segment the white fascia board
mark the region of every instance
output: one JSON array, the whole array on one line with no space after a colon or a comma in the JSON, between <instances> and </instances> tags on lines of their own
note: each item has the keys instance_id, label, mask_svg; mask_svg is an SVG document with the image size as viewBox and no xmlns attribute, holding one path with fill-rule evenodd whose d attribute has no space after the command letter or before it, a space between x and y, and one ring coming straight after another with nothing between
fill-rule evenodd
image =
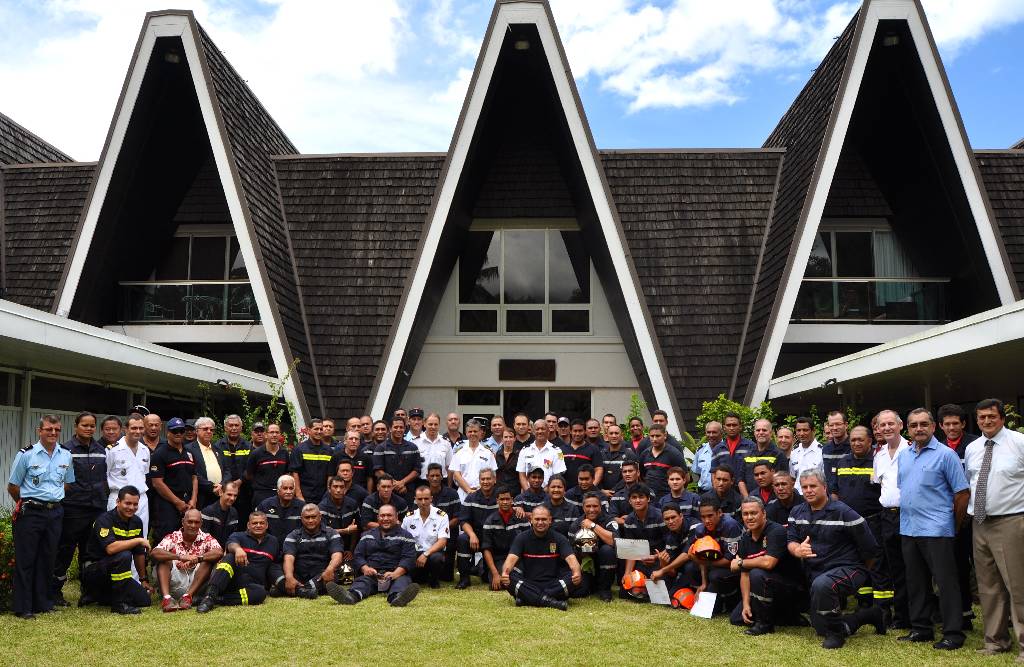
<instances>
[{"instance_id":1,"label":"white fascia board","mask_svg":"<svg viewBox=\"0 0 1024 667\"><path fill-rule=\"evenodd\" d=\"M820 323L816 324L789 324L784 340L784 344L815 344L830 343L853 344L869 344L876 345L913 335L932 329L936 325L892 324L857 324L835 323Z\"/></svg>"},{"instance_id":2,"label":"white fascia board","mask_svg":"<svg viewBox=\"0 0 1024 667\"><path fill-rule=\"evenodd\" d=\"M376 393L371 399L371 415L383 414L394 386L415 319L417 307L423 295L426 282L467 156L505 35L511 24L533 24L538 31L577 155L580 161L627 307L632 312L644 312L642 293L628 268L627 257L602 180L585 120L579 110L567 63L562 62L560 46L543 5L533 2L501 4L481 57L478 79L468 94L465 106L464 121L450 153L451 161L438 197L438 203L428 224L424 248L414 271L404 311L400 315L393 344L386 359ZM670 424L681 424L666 376L659 362L653 331L645 317L634 321L638 344L658 407L669 413Z\"/></svg>"},{"instance_id":3,"label":"white fascia board","mask_svg":"<svg viewBox=\"0 0 1024 667\"><path fill-rule=\"evenodd\" d=\"M889 372L895 369L955 355L1024 338L1024 301L1019 301L913 335L834 360L813 366L772 380L769 386L771 397L787 396L822 387L825 382L833 379L840 383L854 379Z\"/></svg>"},{"instance_id":4,"label":"white fascia board","mask_svg":"<svg viewBox=\"0 0 1024 667\"><path fill-rule=\"evenodd\" d=\"M182 344L205 343L219 344L234 343L267 343L265 329L262 324L219 324L202 325L162 324L127 324L104 326L105 330L123 334L128 337L155 343L169 343Z\"/></svg>"},{"instance_id":5,"label":"white fascia board","mask_svg":"<svg viewBox=\"0 0 1024 667\"><path fill-rule=\"evenodd\" d=\"M102 364L106 360L115 360L120 363L214 384L222 378L242 386L246 391L266 395L271 393L271 383L278 382L275 378L132 338L118 333L4 300L0 300L0 339L14 340L94 357Z\"/></svg>"},{"instance_id":6,"label":"white fascia board","mask_svg":"<svg viewBox=\"0 0 1024 667\"><path fill-rule=\"evenodd\" d=\"M1015 299L1010 273L996 239L995 225L988 212L958 116L947 90L941 65L936 58L933 43L917 4L911 0L869 0L862 10L866 12L862 33L858 36L845 85L839 92L834 124L830 135L825 138L825 150L819 175L812 192L805 222L787 274L787 282L780 296L780 302L775 321L770 323L764 359L755 382L750 402L755 405L766 396L792 314L807 260L816 235L846 137L878 26L880 20L905 20L908 25L963 186L980 236L1000 301L1004 305L1013 303Z\"/></svg>"},{"instance_id":7,"label":"white fascia board","mask_svg":"<svg viewBox=\"0 0 1024 667\"><path fill-rule=\"evenodd\" d=\"M265 333L278 378L289 372L289 364L269 296L268 288L259 269L255 249L255 239L251 238L244 217L241 195L237 190L227 149L214 107L212 93L207 84L201 55L189 17L184 15L159 15L148 18L135 60L132 64L121 105L117 110L108 144L101 158L95 187L88 205L81 233L71 258L68 275L58 302L57 314L67 317L70 312L101 211L107 195L117 158L121 151L156 40L160 37L179 37L182 42L225 198L262 321L266 323ZM295 406L299 423L294 426L299 429L308 417L302 413L297 375L293 372L284 386L284 397Z\"/></svg>"}]
</instances>

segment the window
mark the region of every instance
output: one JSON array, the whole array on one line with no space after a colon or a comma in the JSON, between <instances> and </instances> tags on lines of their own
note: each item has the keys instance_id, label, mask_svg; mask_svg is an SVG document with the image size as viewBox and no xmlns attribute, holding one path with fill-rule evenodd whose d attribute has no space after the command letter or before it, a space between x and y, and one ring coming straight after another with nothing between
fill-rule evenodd
<instances>
[{"instance_id":1,"label":"window","mask_svg":"<svg viewBox=\"0 0 1024 667\"><path fill-rule=\"evenodd\" d=\"M521 412L525 413L535 420L542 418L545 412L551 411L571 419L578 418L586 419L592 415L591 391L584 389L462 389L457 392L460 411L466 415L480 416L490 414L501 414L510 425L514 415Z\"/></svg>"},{"instance_id":2,"label":"window","mask_svg":"<svg viewBox=\"0 0 1024 667\"><path fill-rule=\"evenodd\" d=\"M237 239L227 226L182 226L171 240L148 281L121 282L121 323L222 323L259 321L258 312Z\"/></svg>"},{"instance_id":3,"label":"window","mask_svg":"<svg viewBox=\"0 0 1024 667\"><path fill-rule=\"evenodd\" d=\"M944 284L949 282L949 278L924 278L919 276L911 258L885 220L856 222L824 222L814 241L794 311L792 322L932 323L945 321L944 300Z\"/></svg>"},{"instance_id":4,"label":"window","mask_svg":"<svg viewBox=\"0 0 1024 667\"><path fill-rule=\"evenodd\" d=\"M458 332L464 334L569 334L590 333L590 260L577 229L517 229L471 230L459 259L458 278Z\"/></svg>"}]
</instances>

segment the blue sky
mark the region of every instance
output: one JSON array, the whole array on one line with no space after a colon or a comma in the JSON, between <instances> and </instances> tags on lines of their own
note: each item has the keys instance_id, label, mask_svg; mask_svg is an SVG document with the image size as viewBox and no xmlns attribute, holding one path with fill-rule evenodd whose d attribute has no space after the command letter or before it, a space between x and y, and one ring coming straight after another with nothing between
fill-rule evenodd
<instances>
[{"instance_id":1,"label":"blue sky","mask_svg":"<svg viewBox=\"0 0 1024 667\"><path fill-rule=\"evenodd\" d=\"M169 3L146 0L0 0L0 110L76 157L87 161L98 157L146 10L170 7L191 9L299 148L309 153L447 149L493 3L460 0L179 0ZM658 0L552 0L552 6L598 147L721 147L761 145L858 5L836 0ZM1024 5L1023 0L923 0L972 144L977 148L1004 148L1024 136Z\"/></svg>"}]
</instances>

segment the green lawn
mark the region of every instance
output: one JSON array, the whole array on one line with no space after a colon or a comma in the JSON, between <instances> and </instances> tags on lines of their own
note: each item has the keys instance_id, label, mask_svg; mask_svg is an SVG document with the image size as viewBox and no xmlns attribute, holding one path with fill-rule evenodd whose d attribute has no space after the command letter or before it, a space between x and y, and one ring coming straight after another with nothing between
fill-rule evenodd
<instances>
[{"instance_id":1,"label":"green lawn","mask_svg":"<svg viewBox=\"0 0 1024 667\"><path fill-rule=\"evenodd\" d=\"M978 632L970 633L966 648L951 653L935 651L928 645L908 645L896 641L896 632L881 638L865 627L840 651L824 651L809 628L788 628L766 637L748 638L722 618L705 621L674 609L626 602L572 601L568 613L545 609L515 608L507 593L491 593L477 584L467 591L456 591L448 585L438 591L426 590L406 609L393 609L379 595L354 607L339 606L326 596L315 601L274 599L259 607L219 608L203 617L192 611L163 614L155 606L134 617L115 616L104 608L68 609L23 622L8 614L0 616L0 664L24 666L74 664L103 665L219 665L240 660L249 665L292 664L380 665L385 664L453 665L636 665L720 667L724 665L752 666L756 656L764 656L761 665L798 664L805 666L964 664L997 666L1013 664L1014 654L988 658L974 654L982 642ZM70 583L65 592L73 603L78 595Z\"/></svg>"}]
</instances>

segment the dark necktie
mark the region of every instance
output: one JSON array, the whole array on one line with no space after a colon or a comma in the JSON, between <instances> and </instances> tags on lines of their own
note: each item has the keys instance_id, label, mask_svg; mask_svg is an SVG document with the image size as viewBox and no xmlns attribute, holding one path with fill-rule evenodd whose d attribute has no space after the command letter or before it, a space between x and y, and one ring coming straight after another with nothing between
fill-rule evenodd
<instances>
[{"instance_id":1,"label":"dark necktie","mask_svg":"<svg viewBox=\"0 0 1024 667\"><path fill-rule=\"evenodd\" d=\"M976 487L974 507L974 520L978 523L982 523L987 516L986 503L987 487L995 442L989 438L985 443L985 450Z\"/></svg>"}]
</instances>

